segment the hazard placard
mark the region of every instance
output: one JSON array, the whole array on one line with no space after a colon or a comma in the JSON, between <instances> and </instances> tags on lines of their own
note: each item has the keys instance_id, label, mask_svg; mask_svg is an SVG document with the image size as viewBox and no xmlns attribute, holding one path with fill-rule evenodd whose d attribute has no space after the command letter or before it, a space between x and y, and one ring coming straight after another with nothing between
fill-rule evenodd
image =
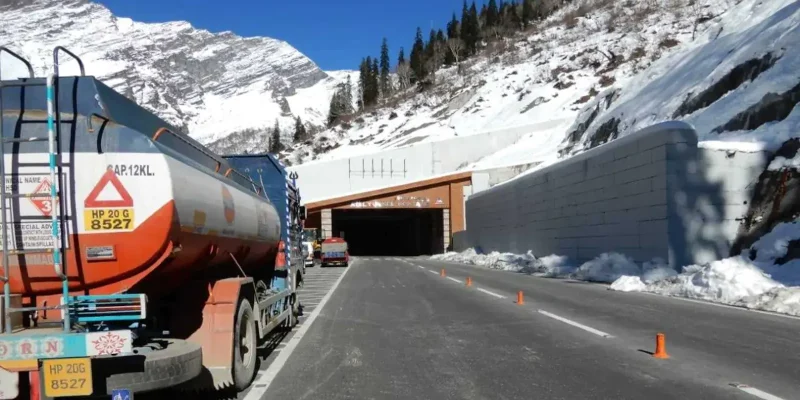
<instances>
[{"instance_id":1,"label":"hazard placard","mask_svg":"<svg viewBox=\"0 0 800 400\"><path fill-rule=\"evenodd\" d=\"M87 208L116 207L133 207L133 201L130 195L112 169L107 169L105 174L104 174L85 200L84 205ZM114 198L113 194L109 196L107 194L111 190L115 190L118 198ZM112 198L100 199L101 194L104 194ZM110 184L113 189L108 188Z\"/></svg>"},{"instance_id":2,"label":"hazard placard","mask_svg":"<svg viewBox=\"0 0 800 400\"><path fill-rule=\"evenodd\" d=\"M45 216L50 216L52 211L53 206L51 198L41 197L31 197L30 200L33 205ZM49 178L44 178L33 191L34 194L49 194L51 190L51 184Z\"/></svg>"},{"instance_id":3,"label":"hazard placard","mask_svg":"<svg viewBox=\"0 0 800 400\"><path fill-rule=\"evenodd\" d=\"M134 226L134 207L133 199L115 173L113 169L108 169L84 201L84 230L89 231L117 231L132 230Z\"/></svg>"}]
</instances>

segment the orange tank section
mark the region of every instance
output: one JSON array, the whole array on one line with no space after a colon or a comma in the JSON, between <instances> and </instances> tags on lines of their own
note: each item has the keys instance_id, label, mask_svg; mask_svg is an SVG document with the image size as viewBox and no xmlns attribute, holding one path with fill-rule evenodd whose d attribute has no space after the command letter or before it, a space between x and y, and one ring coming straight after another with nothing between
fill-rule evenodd
<instances>
[{"instance_id":1,"label":"orange tank section","mask_svg":"<svg viewBox=\"0 0 800 400\"><path fill-rule=\"evenodd\" d=\"M139 292L154 294L172 289L178 280L206 269L224 264L235 266L237 261L245 272L266 264L275 254L278 242L266 242L195 233L178 225L174 206L171 200L132 232L69 235L69 247L62 258L69 278L70 291L76 294L109 294L127 291L137 285ZM11 292L21 294L25 297L55 295L54 300L61 293L61 281L54 271L52 254L10 255L11 265L10 278ZM114 246L114 257L102 260L88 260L86 253L87 247Z\"/></svg>"}]
</instances>

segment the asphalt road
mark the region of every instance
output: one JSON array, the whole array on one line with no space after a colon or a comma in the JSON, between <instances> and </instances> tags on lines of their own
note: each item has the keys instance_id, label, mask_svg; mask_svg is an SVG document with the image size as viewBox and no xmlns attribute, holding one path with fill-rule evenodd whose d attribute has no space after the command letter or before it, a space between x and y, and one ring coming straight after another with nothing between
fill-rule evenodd
<instances>
[{"instance_id":1,"label":"asphalt road","mask_svg":"<svg viewBox=\"0 0 800 400\"><path fill-rule=\"evenodd\" d=\"M523 275L418 259L370 258L357 260L302 332L285 358L274 360L268 368L274 376L256 378L262 398L313 399L728 399L755 399L767 392L785 399L800 398L796 335L800 324L797 320L646 295L611 292L601 286L535 278ZM662 360L651 357L656 332L665 332L670 359ZM525 305L514 304L516 290L525 291ZM734 382L751 385L750 393L730 385ZM468 289L463 282L467 275L473 277L474 285ZM447 270L447 278L438 275L441 267Z\"/></svg>"}]
</instances>

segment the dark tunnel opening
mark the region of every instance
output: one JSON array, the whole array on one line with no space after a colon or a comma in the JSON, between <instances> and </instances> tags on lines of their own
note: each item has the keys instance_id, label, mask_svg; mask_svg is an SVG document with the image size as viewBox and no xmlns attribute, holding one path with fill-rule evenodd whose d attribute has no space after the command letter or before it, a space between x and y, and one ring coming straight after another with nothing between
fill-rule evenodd
<instances>
[{"instance_id":1,"label":"dark tunnel opening","mask_svg":"<svg viewBox=\"0 0 800 400\"><path fill-rule=\"evenodd\" d=\"M443 211L439 209L361 209L355 210L333 210L332 214L333 236L343 237L348 243L350 254L356 256L406 256L429 255L442 253L444 249L443 226Z\"/></svg>"}]
</instances>

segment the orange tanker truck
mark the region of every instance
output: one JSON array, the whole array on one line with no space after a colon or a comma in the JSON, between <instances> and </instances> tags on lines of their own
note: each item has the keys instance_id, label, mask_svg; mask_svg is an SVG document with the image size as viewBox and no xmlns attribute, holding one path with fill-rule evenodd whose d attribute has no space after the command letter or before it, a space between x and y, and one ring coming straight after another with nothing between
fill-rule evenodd
<instances>
[{"instance_id":1,"label":"orange tanker truck","mask_svg":"<svg viewBox=\"0 0 800 400\"><path fill-rule=\"evenodd\" d=\"M90 396L126 395L172 387L246 389L254 377L259 341L277 328L294 326L299 309L294 290L302 262L300 242L302 221L299 192L278 161L269 156L224 159L91 76L84 76L82 61L61 46L54 50L53 73L45 78L35 78L30 63L7 49L0 50L27 68L30 76L0 82L0 181L0 234L2 299L0 311L0 399L30 399ZM58 73L58 55L70 55L80 66L81 76L61 77Z\"/></svg>"}]
</instances>

